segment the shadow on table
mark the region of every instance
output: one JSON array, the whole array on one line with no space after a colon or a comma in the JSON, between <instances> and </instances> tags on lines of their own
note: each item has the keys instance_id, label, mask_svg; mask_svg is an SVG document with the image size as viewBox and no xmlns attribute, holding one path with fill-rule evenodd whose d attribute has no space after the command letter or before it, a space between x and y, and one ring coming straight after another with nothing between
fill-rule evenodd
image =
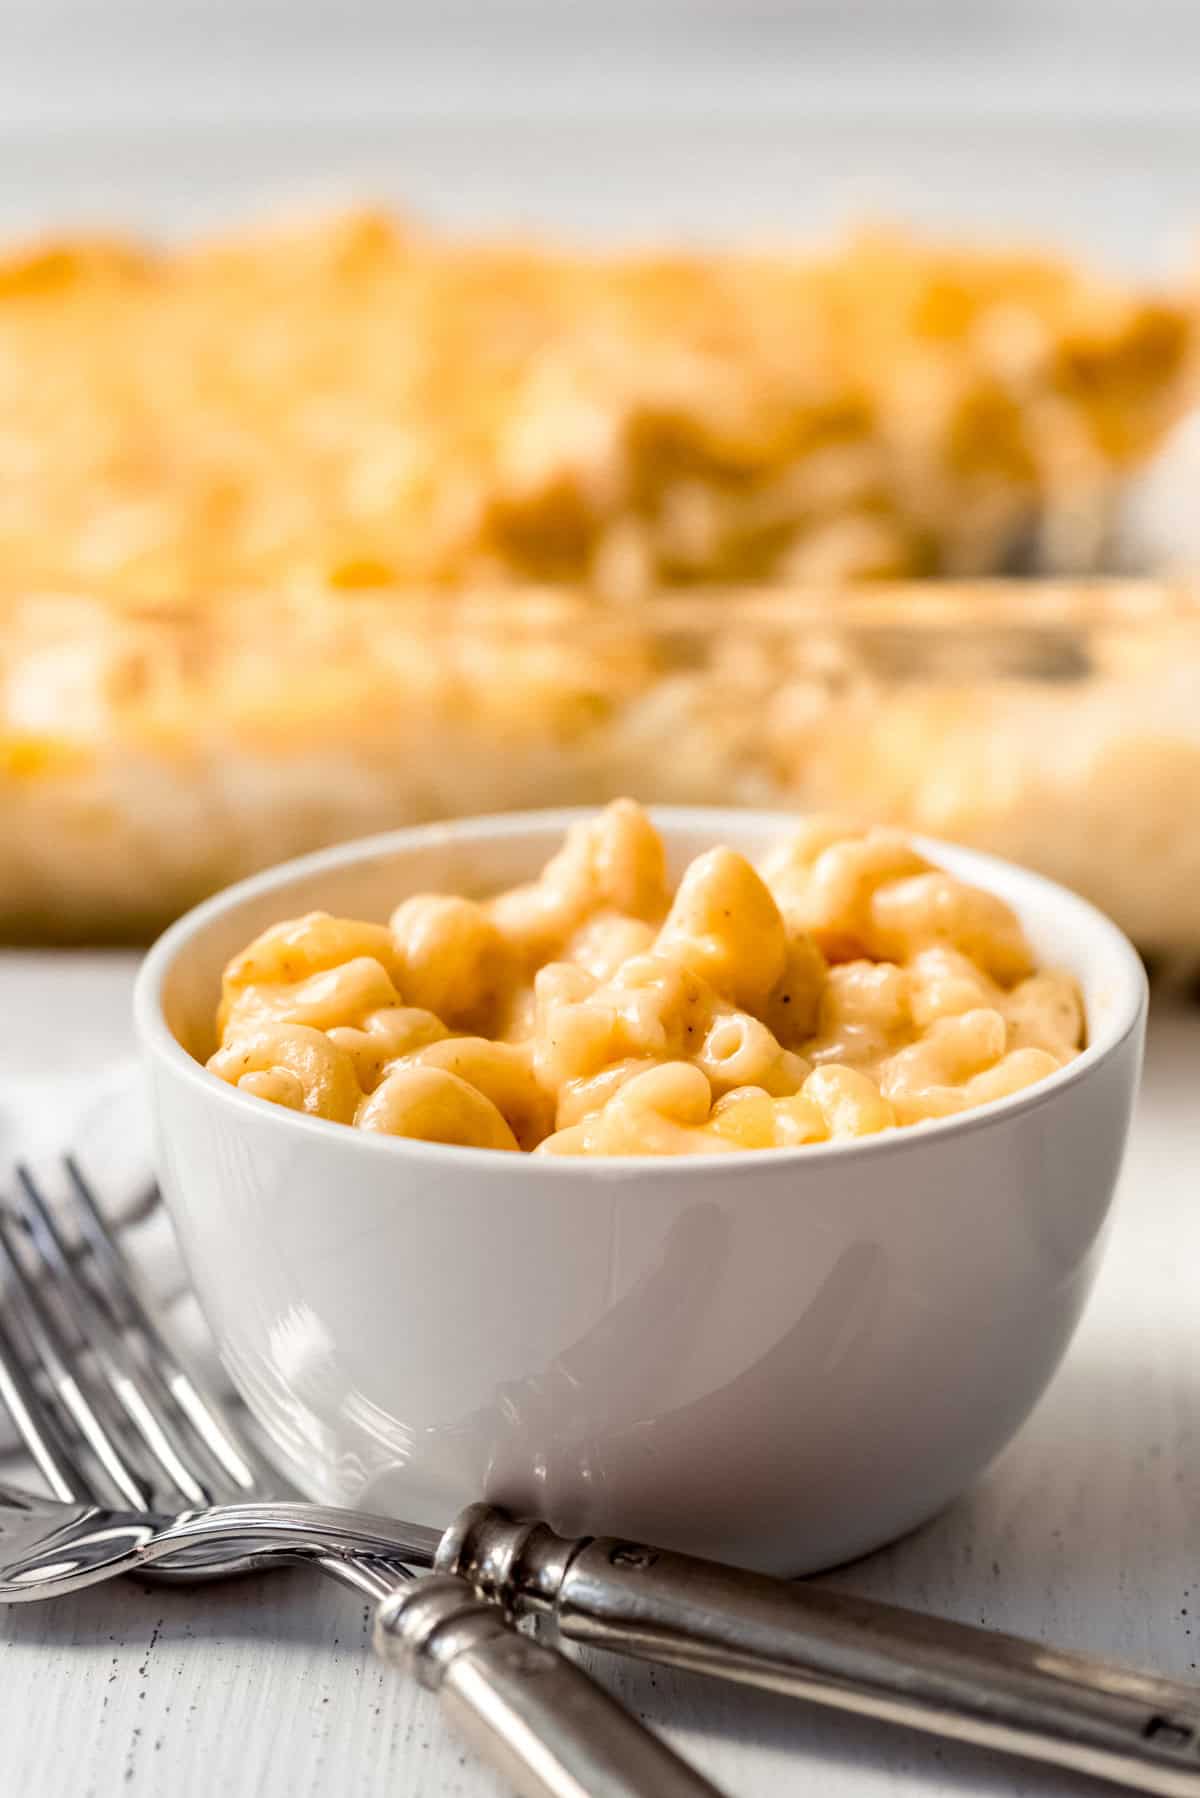
<instances>
[{"instance_id":1,"label":"shadow on table","mask_svg":"<svg viewBox=\"0 0 1200 1798\"><path fill-rule=\"evenodd\" d=\"M1030 1768L1027 1764L798 1702L604 1654L587 1654L583 1663L616 1698L695 1761L724 1791L750 1793L763 1778L763 1754L803 1770L808 1791L823 1772L840 1792L844 1778L876 1772L922 1793L969 1790L986 1798L1029 1791L1041 1798L1084 1798L1098 1789L1093 1782ZM152 1586L129 1580L99 1586L66 1600L12 1607L0 1620L0 1637L53 1654L116 1651L129 1678L144 1674L148 1639L159 1659L225 1640L294 1647L298 1669L323 1642L368 1653L368 1614L351 1596L299 1569L205 1589ZM306 1704L293 1720L299 1731L319 1726ZM377 1669L384 1683L404 1677Z\"/></svg>"},{"instance_id":2,"label":"shadow on table","mask_svg":"<svg viewBox=\"0 0 1200 1798\"><path fill-rule=\"evenodd\" d=\"M796 1770L796 1791L819 1792L822 1769L839 1793L854 1790L846 1775L862 1774L865 1791L879 1790L870 1775L883 1776L898 1795L910 1785L914 1793L946 1792L1043 1798L1093 1798L1106 1788L1089 1779L909 1730L771 1694L597 1654L586 1657L587 1668L629 1709L667 1737L728 1792L753 1792L763 1780L763 1752Z\"/></svg>"},{"instance_id":3,"label":"shadow on table","mask_svg":"<svg viewBox=\"0 0 1200 1798\"><path fill-rule=\"evenodd\" d=\"M1030 1422L983 1482L931 1523L883 1551L825 1576L825 1583L1200 1684L1200 1355L1179 1357L1166 1330L1158 1348L1142 1339L1135 1355L1110 1334L1081 1341ZM721 1749L700 1762L731 1789L750 1789L764 1749L818 1768L875 1770L921 1790L1079 1797L1106 1789L1093 1780L811 1705L609 1655L589 1653L585 1662L621 1701L682 1744L711 1738ZM746 1777L739 1782L738 1763L744 1749Z\"/></svg>"},{"instance_id":4,"label":"shadow on table","mask_svg":"<svg viewBox=\"0 0 1200 1798\"><path fill-rule=\"evenodd\" d=\"M369 1640L370 1606L345 1589L302 1568L288 1568L200 1585L155 1584L131 1577L102 1583L65 1598L0 1608L0 1642L24 1643L60 1653L92 1650L105 1644L135 1643L146 1638L149 1618L154 1624L155 1643L165 1648L189 1641L205 1644L259 1639L274 1644L293 1645L303 1655L336 1637L342 1646L360 1634L365 1650Z\"/></svg>"}]
</instances>

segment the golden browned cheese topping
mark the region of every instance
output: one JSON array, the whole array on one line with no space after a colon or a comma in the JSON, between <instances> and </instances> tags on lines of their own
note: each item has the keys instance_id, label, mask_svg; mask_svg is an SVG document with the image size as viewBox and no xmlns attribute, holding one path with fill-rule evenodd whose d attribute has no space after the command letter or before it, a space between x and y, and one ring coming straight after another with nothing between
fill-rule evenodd
<instances>
[{"instance_id":1,"label":"golden browned cheese topping","mask_svg":"<svg viewBox=\"0 0 1200 1798\"><path fill-rule=\"evenodd\" d=\"M226 967L211 1072L254 1097L368 1131L455 1145L572 1156L660 1155L799 1147L945 1118L1028 1087L1072 1061L1085 1040L1083 1001L1071 975L1036 969L1019 920L1003 900L936 867L896 831L855 829L831 818L810 818L756 866L728 846L698 855L671 890L663 845L647 814L627 799L569 830L564 845L533 882L484 900L429 893L405 898L386 926L314 913L270 927Z\"/></svg>"},{"instance_id":2,"label":"golden browned cheese topping","mask_svg":"<svg viewBox=\"0 0 1200 1798\"><path fill-rule=\"evenodd\" d=\"M1033 525L1085 531L1124 469L1151 448L1182 406L1190 331L1184 310L1040 256L952 250L894 233L862 236L824 254L581 254L539 245L444 241L368 212L174 252L79 239L0 260L0 563L6 588L188 601L216 589L360 590L407 582L578 580L622 600L664 583L989 570L1011 559Z\"/></svg>"}]
</instances>

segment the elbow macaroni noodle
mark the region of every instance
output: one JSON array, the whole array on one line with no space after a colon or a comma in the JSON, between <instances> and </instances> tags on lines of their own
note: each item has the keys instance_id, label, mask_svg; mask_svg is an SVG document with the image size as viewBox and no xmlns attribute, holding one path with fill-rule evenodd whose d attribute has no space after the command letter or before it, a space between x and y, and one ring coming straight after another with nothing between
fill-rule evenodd
<instances>
[{"instance_id":1,"label":"elbow macaroni noodle","mask_svg":"<svg viewBox=\"0 0 1200 1798\"><path fill-rule=\"evenodd\" d=\"M1071 975L1035 968L1018 919L1004 901L928 863L900 833L811 818L757 867L727 846L697 856L671 893L662 842L641 807L625 799L572 829L537 880L480 902L452 894L408 897L386 926L314 914L270 928L227 966L218 1021L221 1045L207 1065L220 1078L261 1099L370 1131L464 1146L568 1156L717 1153L852 1139L949 1116L1031 1085L1075 1057L1086 1038L1082 998Z\"/></svg>"}]
</instances>

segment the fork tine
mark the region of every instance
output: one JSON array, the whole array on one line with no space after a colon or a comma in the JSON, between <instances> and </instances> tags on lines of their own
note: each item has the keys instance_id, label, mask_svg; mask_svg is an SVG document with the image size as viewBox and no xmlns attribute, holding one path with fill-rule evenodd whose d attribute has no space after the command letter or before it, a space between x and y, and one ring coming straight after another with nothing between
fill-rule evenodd
<instances>
[{"instance_id":1,"label":"fork tine","mask_svg":"<svg viewBox=\"0 0 1200 1798\"><path fill-rule=\"evenodd\" d=\"M63 1157L76 1201L72 1214L90 1254L90 1280L80 1275L29 1171L17 1169L26 1202L24 1220L41 1252L47 1284L61 1297L64 1289L79 1300L90 1323L99 1320L106 1331L132 1339L158 1387L175 1398L201 1441L249 1496L277 1483L273 1470L260 1479L258 1452L242 1440L219 1406L182 1368L152 1320L121 1247L113 1237L85 1177L71 1157ZM65 1447L57 1457L58 1432L47 1414L0 1317L0 1403L8 1405L28 1446L45 1470L57 1496L103 1503ZM318 1560L323 1571L367 1598L378 1601L414 1575L403 1562L336 1554ZM9 1240L0 1240L0 1261L10 1262L19 1291L34 1305L38 1296ZM39 1315L53 1360L61 1367L75 1352ZM191 1566L181 1569L159 1568L156 1577L211 1578L212 1568ZM239 1571L256 1565L253 1555L225 1560L219 1572ZM150 1509L148 1501L140 1498L135 1508ZM89 1331L80 1328L86 1349ZM66 1276L59 1287L54 1276Z\"/></svg>"},{"instance_id":2,"label":"fork tine","mask_svg":"<svg viewBox=\"0 0 1200 1798\"><path fill-rule=\"evenodd\" d=\"M68 1502L85 1501L92 1496L90 1487L50 1410L45 1406L25 1370L24 1357L4 1318L0 1315L0 1404L9 1414L18 1433L55 1497ZM1 1249L0 1254L7 1262L7 1257Z\"/></svg>"},{"instance_id":3,"label":"fork tine","mask_svg":"<svg viewBox=\"0 0 1200 1798\"><path fill-rule=\"evenodd\" d=\"M245 1495L252 1496L275 1487L279 1478L224 1413L223 1406L186 1372L161 1334L139 1292L136 1274L103 1214L90 1185L73 1157L63 1157L75 1201L72 1215L91 1254L90 1270L99 1280L99 1295L115 1323L135 1341L156 1383L175 1401L195 1432ZM327 1574L375 1602L390 1594L400 1582L415 1577L404 1563L361 1557L329 1556L318 1563Z\"/></svg>"},{"instance_id":4,"label":"fork tine","mask_svg":"<svg viewBox=\"0 0 1200 1798\"><path fill-rule=\"evenodd\" d=\"M80 1331L114 1397L158 1467L187 1504L201 1507L213 1501L211 1492L192 1472L174 1434L129 1354L119 1331L114 1328L84 1279L78 1273L29 1169L19 1165L16 1171L24 1199L24 1217L48 1282L63 1296L71 1313L80 1319Z\"/></svg>"},{"instance_id":5,"label":"fork tine","mask_svg":"<svg viewBox=\"0 0 1200 1798\"><path fill-rule=\"evenodd\" d=\"M88 1182L72 1156L63 1157L74 1200L74 1213L103 1283L101 1293L116 1320L126 1328L142 1350L147 1363L219 1466L239 1490L251 1496L261 1484L255 1475L253 1451L242 1444L212 1398L182 1366L161 1333L140 1296L124 1255L113 1237Z\"/></svg>"},{"instance_id":6,"label":"fork tine","mask_svg":"<svg viewBox=\"0 0 1200 1798\"><path fill-rule=\"evenodd\" d=\"M25 1268L21 1254L14 1242L14 1220L0 1213L0 1261L6 1267L13 1291L20 1298L23 1323L37 1364L41 1366L59 1405L71 1420L121 1498L134 1509L151 1509L149 1492L123 1452L104 1405L84 1392L71 1369L72 1353L49 1306L43 1301ZM26 1407L12 1415L20 1429L23 1417L38 1417ZM35 1459L40 1457L32 1434L24 1437ZM87 1481L88 1496L96 1496Z\"/></svg>"}]
</instances>

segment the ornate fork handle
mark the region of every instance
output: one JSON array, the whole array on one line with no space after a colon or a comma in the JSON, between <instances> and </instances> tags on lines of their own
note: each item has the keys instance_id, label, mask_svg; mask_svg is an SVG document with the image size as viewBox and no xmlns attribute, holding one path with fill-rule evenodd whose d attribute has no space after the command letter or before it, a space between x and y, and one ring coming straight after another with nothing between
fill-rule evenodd
<instances>
[{"instance_id":1,"label":"ornate fork handle","mask_svg":"<svg viewBox=\"0 0 1200 1798\"><path fill-rule=\"evenodd\" d=\"M1200 1690L1022 1640L805 1584L793 1584L619 1539L564 1539L540 1523L516 1523L480 1504L462 1513L443 1539L435 1565L457 1573L512 1613L547 1613L569 1640L698 1671L1087 1773L1167 1798L1200 1798Z\"/></svg>"},{"instance_id":2,"label":"ornate fork handle","mask_svg":"<svg viewBox=\"0 0 1200 1798\"><path fill-rule=\"evenodd\" d=\"M436 1690L463 1735L491 1760L524 1798L695 1798L719 1798L715 1788L681 1761L563 1655L514 1631L497 1607L474 1596L461 1579L433 1573L395 1591L377 1609L374 1636L376 1649L386 1661L410 1667L426 1686Z\"/></svg>"}]
</instances>

